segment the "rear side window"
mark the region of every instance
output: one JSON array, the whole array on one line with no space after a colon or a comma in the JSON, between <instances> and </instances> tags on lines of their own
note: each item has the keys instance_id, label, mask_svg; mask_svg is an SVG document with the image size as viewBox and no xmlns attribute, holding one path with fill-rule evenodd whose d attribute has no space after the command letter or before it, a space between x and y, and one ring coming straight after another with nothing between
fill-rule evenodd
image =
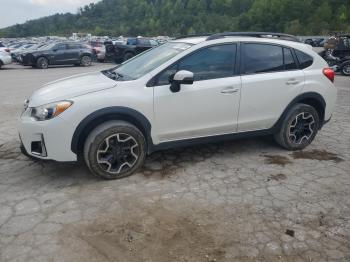
<instances>
[{"instance_id":1,"label":"rear side window","mask_svg":"<svg viewBox=\"0 0 350 262\"><path fill-rule=\"evenodd\" d=\"M295 53L297 57L299 64L300 68L303 69L304 69L312 65L313 63L313 58L309 55L302 52L298 50L295 50Z\"/></svg>"},{"instance_id":2,"label":"rear side window","mask_svg":"<svg viewBox=\"0 0 350 262\"><path fill-rule=\"evenodd\" d=\"M138 38L138 43L141 45L150 45L150 41L148 39L144 39L140 38L139 40Z\"/></svg>"},{"instance_id":3,"label":"rear side window","mask_svg":"<svg viewBox=\"0 0 350 262\"><path fill-rule=\"evenodd\" d=\"M246 74L250 74L266 72L282 71L284 69L283 48L279 46L270 45L266 44L245 44L243 50L243 60L244 68L243 72Z\"/></svg>"},{"instance_id":4,"label":"rear side window","mask_svg":"<svg viewBox=\"0 0 350 262\"><path fill-rule=\"evenodd\" d=\"M60 44L57 44L55 47L55 49L60 50L65 50L66 48L66 44L62 44L64 43Z\"/></svg>"}]
</instances>

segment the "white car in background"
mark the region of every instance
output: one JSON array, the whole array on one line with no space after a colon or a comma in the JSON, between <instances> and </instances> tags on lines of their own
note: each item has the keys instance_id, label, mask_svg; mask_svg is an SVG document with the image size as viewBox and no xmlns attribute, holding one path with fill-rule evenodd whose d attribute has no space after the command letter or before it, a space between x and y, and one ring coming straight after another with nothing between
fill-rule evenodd
<instances>
[{"instance_id":1,"label":"white car in background","mask_svg":"<svg viewBox=\"0 0 350 262\"><path fill-rule=\"evenodd\" d=\"M10 49L8 48L0 41L0 52L10 52Z\"/></svg>"},{"instance_id":2,"label":"white car in background","mask_svg":"<svg viewBox=\"0 0 350 262\"><path fill-rule=\"evenodd\" d=\"M1 69L3 65L11 64L12 62L12 58L9 52L5 51L1 51L0 49L0 67Z\"/></svg>"},{"instance_id":3,"label":"white car in background","mask_svg":"<svg viewBox=\"0 0 350 262\"><path fill-rule=\"evenodd\" d=\"M129 176L142 166L146 155L157 150L256 135L273 135L277 143L287 150L301 150L311 143L322 126L330 120L336 101L337 91L333 83L335 74L318 54L293 36L281 34L244 32L242 33L226 33L209 36L180 38L151 49L110 70L74 76L50 83L38 90L25 102L19 130L22 152L32 157L62 161L75 161L80 158L84 160L94 175L109 179L114 179Z\"/></svg>"},{"instance_id":4,"label":"white car in background","mask_svg":"<svg viewBox=\"0 0 350 262\"><path fill-rule=\"evenodd\" d=\"M106 48L103 42L95 41L90 41L89 44L93 50L96 56L97 61L102 63L103 62L105 61L106 53Z\"/></svg>"}]
</instances>

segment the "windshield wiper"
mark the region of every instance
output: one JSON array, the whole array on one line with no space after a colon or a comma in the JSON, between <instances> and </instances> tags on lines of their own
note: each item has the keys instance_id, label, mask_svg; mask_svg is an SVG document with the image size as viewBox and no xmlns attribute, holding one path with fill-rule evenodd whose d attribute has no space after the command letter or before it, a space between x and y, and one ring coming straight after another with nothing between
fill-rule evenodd
<instances>
[{"instance_id":1,"label":"windshield wiper","mask_svg":"<svg viewBox=\"0 0 350 262\"><path fill-rule=\"evenodd\" d=\"M101 71L103 74L110 78L114 80L119 80L123 78L124 76L121 74L111 70L105 70Z\"/></svg>"}]
</instances>

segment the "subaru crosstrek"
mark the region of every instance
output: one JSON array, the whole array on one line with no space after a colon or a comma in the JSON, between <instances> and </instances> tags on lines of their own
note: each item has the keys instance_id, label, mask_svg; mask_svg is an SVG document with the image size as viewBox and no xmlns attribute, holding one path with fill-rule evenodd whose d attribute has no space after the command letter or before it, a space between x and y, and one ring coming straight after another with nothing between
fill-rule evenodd
<instances>
[{"instance_id":1,"label":"subaru crosstrek","mask_svg":"<svg viewBox=\"0 0 350 262\"><path fill-rule=\"evenodd\" d=\"M278 144L289 150L301 150L311 143L320 129L331 117L335 105L337 93L334 83L334 72L327 67L327 63L307 45L297 42L287 35L277 34L249 34L227 33L203 37L187 37L174 40L149 50L114 68L99 72L77 75L49 83L35 92L25 103L19 127L22 152L32 157L60 161L75 161L83 158L92 173L103 178L112 179L124 177L132 174L142 166L146 155L157 150L253 135L273 135Z\"/></svg>"}]
</instances>

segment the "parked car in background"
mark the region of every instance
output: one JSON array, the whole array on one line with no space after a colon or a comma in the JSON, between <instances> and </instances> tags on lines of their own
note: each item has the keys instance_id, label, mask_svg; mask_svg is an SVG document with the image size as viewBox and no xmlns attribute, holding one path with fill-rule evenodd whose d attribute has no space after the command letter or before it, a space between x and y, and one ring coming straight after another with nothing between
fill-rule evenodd
<instances>
[{"instance_id":1,"label":"parked car in background","mask_svg":"<svg viewBox=\"0 0 350 262\"><path fill-rule=\"evenodd\" d=\"M139 37L135 38L128 38L125 44L115 44L114 54L115 56L115 62L118 63L126 61L134 56L139 54L147 50L159 45L160 44L156 41L152 39L148 38L142 38Z\"/></svg>"},{"instance_id":2,"label":"parked car in background","mask_svg":"<svg viewBox=\"0 0 350 262\"><path fill-rule=\"evenodd\" d=\"M0 53L1 51L10 52L10 49L7 47L0 41Z\"/></svg>"},{"instance_id":3,"label":"parked car in background","mask_svg":"<svg viewBox=\"0 0 350 262\"><path fill-rule=\"evenodd\" d=\"M27 53L35 51L39 49L45 45L47 44L45 43L36 43L38 44L34 44L26 48L20 48L15 50L11 52L11 55L14 62L19 62L19 64L22 60L22 56Z\"/></svg>"},{"instance_id":4,"label":"parked car in background","mask_svg":"<svg viewBox=\"0 0 350 262\"><path fill-rule=\"evenodd\" d=\"M93 50L87 45L82 43L74 42L61 42L57 43L52 43L38 50L26 53L22 58L21 63L24 65L44 69L51 65L73 65L90 66L92 62Z\"/></svg>"},{"instance_id":5,"label":"parked car in background","mask_svg":"<svg viewBox=\"0 0 350 262\"><path fill-rule=\"evenodd\" d=\"M2 66L9 64L13 61L12 60L10 53L6 51L1 51L0 49L0 68L2 68Z\"/></svg>"},{"instance_id":6,"label":"parked car in background","mask_svg":"<svg viewBox=\"0 0 350 262\"><path fill-rule=\"evenodd\" d=\"M25 103L19 127L22 153L41 159L61 161L75 161L83 158L92 173L102 178L111 179L126 177L136 172L142 165L147 155L157 150L255 135L273 135L278 144L288 150L300 150L312 143L318 132L331 118L336 103L337 91L334 85L334 73L323 59L307 45L301 43L293 36L281 34L243 32L239 33L226 33L209 36L183 38L168 42L138 56L115 68L68 78L53 82L36 91Z\"/></svg>"},{"instance_id":7,"label":"parked car in background","mask_svg":"<svg viewBox=\"0 0 350 262\"><path fill-rule=\"evenodd\" d=\"M103 42L95 41L91 41L88 43L92 48L98 62L104 62L106 57L106 48Z\"/></svg>"}]
</instances>

